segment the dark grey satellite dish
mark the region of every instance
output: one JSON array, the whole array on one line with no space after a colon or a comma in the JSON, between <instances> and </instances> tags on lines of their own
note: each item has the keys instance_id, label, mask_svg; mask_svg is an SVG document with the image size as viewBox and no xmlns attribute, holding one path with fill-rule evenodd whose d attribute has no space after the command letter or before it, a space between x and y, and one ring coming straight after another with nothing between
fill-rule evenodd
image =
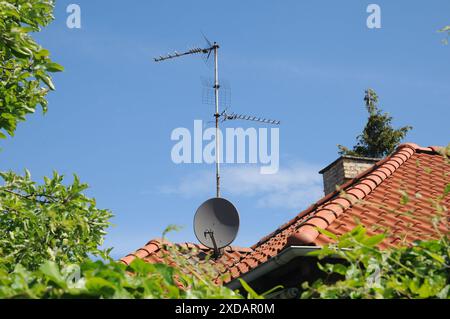
<instances>
[{"instance_id":1,"label":"dark grey satellite dish","mask_svg":"<svg viewBox=\"0 0 450 319\"><path fill-rule=\"evenodd\" d=\"M194 231L197 238L203 245L214 249L217 256L219 249L229 245L235 240L239 227L239 213L232 203L225 199L216 197L206 201L198 208L194 218Z\"/></svg>"}]
</instances>

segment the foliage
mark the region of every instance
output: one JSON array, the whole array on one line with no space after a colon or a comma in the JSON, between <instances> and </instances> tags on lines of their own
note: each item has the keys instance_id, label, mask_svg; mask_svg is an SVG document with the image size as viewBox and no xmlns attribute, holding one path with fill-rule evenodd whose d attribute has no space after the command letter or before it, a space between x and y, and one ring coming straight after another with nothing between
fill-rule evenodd
<instances>
[{"instance_id":1,"label":"foliage","mask_svg":"<svg viewBox=\"0 0 450 319\"><path fill-rule=\"evenodd\" d=\"M166 298L243 298L239 294L223 286L214 284L214 279L217 275L215 270L207 263L195 268L183 267L175 262L172 256L177 255L181 259L181 252L173 246L171 247L166 246L164 250L170 250L170 255L164 256L165 262L160 264L151 264L137 258L128 266L123 263L112 260L107 253L101 254L102 260L93 261L84 257L81 262L71 263L64 259L65 253L60 249L56 250L54 261L38 257L43 262L34 269L30 269L19 263L15 264L13 270L10 269L11 263L0 263L0 298L113 298L117 299ZM165 232L174 229L171 225ZM37 258L35 253L31 258Z\"/></svg>"},{"instance_id":2,"label":"foliage","mask_svg":"<svg viewBox=\"0 0 450 319\"><path fill-rule=\"evenodd\" d=\"M45 113L47 109L47 102L45 98L49 89L53 91L54 85L49 73L62 71L63 67L49 59L49 51L43 48L33 40L29 33L40 31L41 27L47 26L53 19L54 0L0 0L0 138L6 137L2 130L13 136L18 122L24 121L27 114L34 113L39 104Z\"/></svg>"},{"instance_id":3,"label":"foliage","mask_svg":"<svg viewBox=\"0 0 450 319\"><path fill-rule=\"evenodd\" d=\"M439 32L446 33L447 35L447 36L443 41L444 44L448 44L448 38L450 35L450 25L449 25L447 26L446 26L439 30Z\"/></svg>"},{"instance_id":4,"label":"foliage","mask_svg":"<svg viewBox=\"0 0 450 319\"><path fill-rule=\"evenodd\" d=\"M356 146L351 150L342 145L338 145L340 155L348 155L379 158L386 156L393 152L400 142L406 135L408 131L413 128L409 126L406 126L399 129L395 129L391 126L392 118L388 113L383 113L378 107L378 96L372 89L368 89L365 96L366 108L369 114L367 123L361 135L357 137L358 141Z\"/></svg>"},{"instance_id":5,"label":"foliage","mask_svg":"<svg viewBox=\"0 0 450 319\"><path fill-rule=\"evenodd\" d=\"M344 278L331 285L325 285L321 279L309 286L307 282L303 284L304 291L302 298L416 298L450 298L450 244L448 238L444 236L437 240L416 242L413 246L382 250L376 246L384 239L384 234L368 236L364 227L358 226L350 232L338 238L336 244L328 246L319 251L311 253L321 258L334 256L342 258L343 262L335 264L328 263L324 265L319 264L320 268L327 273L340 275Z\"/></svg>"},{"instance_id":6,"label":"foliage","mask_svg":"<svg viewBox=\"0 0 450 319\"><path fill-rule=\"evenodd\" d=\"M237 294L225 287L215 285L210 281L199 280L195 277L187 275L176 268L163 264L150 264L136 258L129 266L118 262L86 261L78 265L69 264L60 268L56 263L47 261L37 270L33 272L27 270L21 265L16 266L13 272L8 272L0 269L0 298L125 298L129 299L156 298L242 298Z\"/></svg>"},{"instance_id":7,"label":"foliage","mask_svg":"<svg viewBox=\"0 0 450 319\"><path fill-rule=\"evenodd\" d=\"M55 172L51 178L44 177L44 183L40 185L31 180L30 174L27 170L23 176L10 172L0 174L4 181L4 185L0 186L0 262L9 265L7 269L11 270L19 263L27 269L34 270L38 268L40 264L47 260L54 261L60 264L71 262L80 262L87 258L89 254L100 254L98 247L103 243L106 228L110 225L108 221L112 214L107 210L97 208L95 200L81 193L88 188L87 184L81 183L75 174L73 183L67 186L63 185L63 177Z\"/></svg>"},{"instance_id":8,"label":"foliage","mask_svg":"<svg viewBox=\"0 0 450 319\"><path fill-rule=\"evenodd\" d=\"M201 265L182 265L188 262L177 247L167 245L164 250L169 251L164 264L149 264L137 258L128 266L109 257L109 251L99 251L98 246L102 244L109 218L113 215L109 211L97 209L94 201L81 193L88 185L80 183L76 175L72 184L68 186L62 185L63 177L55 173L52 179L45 178L43 185L37 185L32 179L27 171L24 176L18 176L13 173L0 173L6 184L0 187L0 203L1 207L0 224L0 298L243 298L238 294L223 286L214 284L214 280L219 274L208 262ZM91 261L88 254L98 254L103 260ZM163 236L169 231L178 229L169 225Z\"/></svg>"}]
</instances>

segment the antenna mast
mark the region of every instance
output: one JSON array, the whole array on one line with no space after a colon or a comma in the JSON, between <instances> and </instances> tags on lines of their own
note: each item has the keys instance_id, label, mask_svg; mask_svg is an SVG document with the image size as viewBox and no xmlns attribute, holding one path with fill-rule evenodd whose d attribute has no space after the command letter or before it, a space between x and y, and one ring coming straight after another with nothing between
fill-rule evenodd
<instances>
[{"instance_id":1,"label":"antenna mast","mask_svg":"<svg viewBox=\"0 0 450 319\"><path fill-rule=\"evenodd\" d=\"M204 49L197 47L195 47L185 52L181 53L176 52L155 58L154 59L155 62L159 62L188 55L201 53L204 54L208 54L207 59L208 59L213 51L214 55L214 84L215 106L215 111L214 115L215 119L216 135L216 147L215 151L216 159L216 197L219 198L220 196L220 152L219 145L220 147L219 134L219 118L221 117L221 113L219 111L219 89L220 87L218 75L218 52L219 46L215 41L211 46L211 43L205 38L208 43L209 47Z\"/></svg>"},{"instance_id":2,"label":"antenna mast","mask_svg":"<svg viewBox=\"0 0 450 319\"><path fill-rule=\"evenodd\" d=\"M220 146L219 139L219 119L220 115L219 110L219 87L220 89L218 74L218 50L219 46L215 41L213 47L214 51L215 69L215 81L214 85L215 95L215 112L214 117L215 115L216 138L216 146L215 150L216 160L216 197L220 197L220 153L219 144Z\"/></svg>"}]
</instances>

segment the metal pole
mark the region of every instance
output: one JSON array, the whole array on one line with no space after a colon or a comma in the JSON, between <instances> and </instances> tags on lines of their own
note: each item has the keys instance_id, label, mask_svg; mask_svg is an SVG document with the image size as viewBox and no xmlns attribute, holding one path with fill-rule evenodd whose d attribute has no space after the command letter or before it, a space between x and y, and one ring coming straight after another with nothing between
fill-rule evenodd
<instances>
[{"instance_id":1,"label":"metal pole","mask_svg":"<svg viewBox=\"0 0 450 319\"><path fill-rule=\"evenodd\" d=\"M218 67L218 50L219 46L215 41L213 46L214 50L215 68L215 82L214 86L215 92L215 112L214 117L215 115L216 135L216 147L215 151L216 155L216 197L220 197L220 153L219 144L220 146L219 139L219 116L220 118L219 109L219 90Z\"/></svg>"}]
</instances>

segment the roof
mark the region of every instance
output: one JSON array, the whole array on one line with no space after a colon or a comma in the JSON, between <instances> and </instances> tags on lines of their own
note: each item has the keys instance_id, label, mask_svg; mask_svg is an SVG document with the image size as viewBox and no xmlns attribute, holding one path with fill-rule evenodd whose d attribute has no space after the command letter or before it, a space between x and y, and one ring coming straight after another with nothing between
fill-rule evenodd
<instances>
[{"instance_id":1,"label":"roof","mask_svg":"<svg viewBox=\"0 0 450 319\"><path fill-rule=\"evenodd\" d=\"M230 273L228 281L236 278L259 266L278 254L287 247L297 245L322 246L332 241L318 232L317 228L325 229L336 235L340 235L353 229L359 222L366 227L368 234L375 234L388 230L388 237L380 244L381 248L409 244L416 240L432 238L436 236L431 219L435 214L435 210L429 200L443 194L445 186L450 183L450 164L439 152L441 147L421 147L415 144L401 144L393 154L378 162L374 166L343 185L336 191L326 196L262 239L250 248L242 248L228 247L222 257L215 261L211 259L207 260L202 254L207 255L210 249L201 245L191 244L176 244L180 247L186 247L184 255L188 260L209 262L223 273ZM150 241L147 245L121 260L127 264L134 258L139 257L149 262L162 262L160 255L162 251L160 241ZM441 232L448 233L448 220L442 220L438 226ZM450 203L450 193L441 200L447 208ZM400 204L400 198L408 198L407 203Z\"/></svg>"},{"instance_id":2,"label":"roof","mask_svg":"<svg viewBox=\"0 0 450 319\"><path fill-rule=\"evenodd\" d=\"M217 271L217 276L227 273L229 269L249 253L252 252L252 248L246 248L234 246L229 246L224 249L222 255L217 259L211 259L211 249L203 245L190 243L174 244L163 239L153 239L144 246L133 253L128 255L120 260L122 262L128 265L136 258L139 258L150 263L165 263L170 265L179 264L180 260L176 258L180 256L185 264L198 267L199 265L206 264L212 265ZM172 252L171 248L176 248Z\"/></svg>"}]
</instances>

